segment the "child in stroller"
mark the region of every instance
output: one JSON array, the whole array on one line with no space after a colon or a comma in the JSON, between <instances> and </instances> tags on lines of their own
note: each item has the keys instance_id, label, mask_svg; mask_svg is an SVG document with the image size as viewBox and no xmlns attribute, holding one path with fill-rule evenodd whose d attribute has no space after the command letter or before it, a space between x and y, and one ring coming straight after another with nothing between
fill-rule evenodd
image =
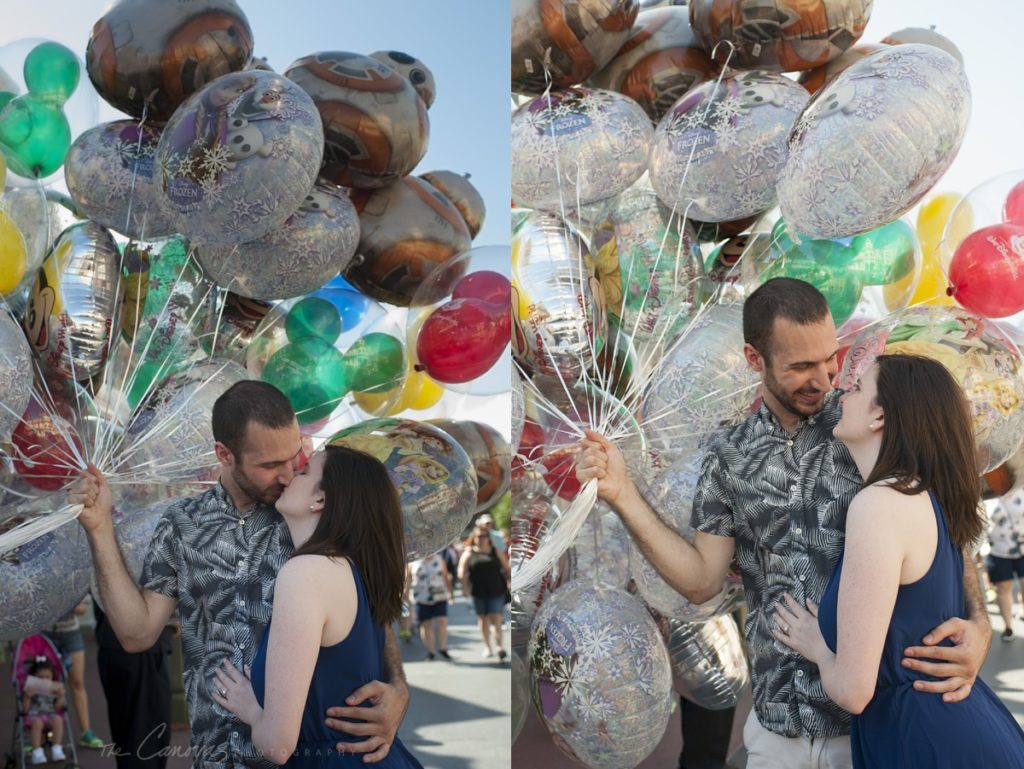
<instances>
[{"instance_id":1,"label":"child in stroller","mask_svg":"<svg viewBox=\"0 0 1024 769\"><path fill-rule=\"evenodd\" d=\"M47 657L40 655L30 663L28 675L38 680L27 679L23 696L22 711L30 730L32 752L30 760L32 764L46 763L43 742L44 729L48 729L52 734L51 761L64 761L65 757L62 746L63 734L63 721L60 715L64 710L64 684L54 681L55 671L52 663Z\"/></svg>"}]
</instances>

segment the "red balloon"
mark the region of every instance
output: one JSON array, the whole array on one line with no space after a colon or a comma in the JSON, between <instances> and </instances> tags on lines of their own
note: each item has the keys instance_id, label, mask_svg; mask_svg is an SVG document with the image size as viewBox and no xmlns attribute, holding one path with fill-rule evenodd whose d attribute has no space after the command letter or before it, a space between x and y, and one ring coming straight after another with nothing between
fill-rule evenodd
<instances>
[{"instance_id":1,"label":"red balloon","mask_svg":"<svg viewBox=\"0 0 1024 769\"><path fill-rule=\"evenodd\" d=\"M502 355L510 340L510 315L504 308L475 298L460 298L448 302L434 310L424 323L415 342L418 362L417 370L424 370L436 381L449 384L467 382L477 378L490 369Z\"/></svg>"},{"instance_id":2,"label":"red balloon","mask_svg":"<svg viewBox=\"0 0 1024 769\"><path fill-rule=\"evenodd\" d=\"M13 462L16 470L23 479L34 487L48 491L58 490L79 474L77 456L82 454L82 444L76 430L70 421L70 414L61 414L66 409L46 409L33 395L20 423L13 433L11 440L14 447ZM68 444L68 437L74 443L78 453Z\"/></svg>"},{"instance_id":3,"label":"red balloon","mask_svg":"<svg viewBox=\"0 0 1024 769\"><path fill-rule=\"evenodd\" d=\"M985 317L996 318L1013 315L1024 309L1024 227L1010 222L982 228L965 238L957 248L950 263L949 278L952 286L948 291L962 307Z\"/></svg>"},{"instance_id":4,"label":"red balloon","mask_svg":"<svg viewBox=\"0 0 1024 769\"><path fill-rule=\"evenodd\" d=\"M476 298L491 304L497 304L508 310L511 306L511 283L506 277L496 272L484 270L469 274L461 279L456 285L452 294L452 299L469 298Z\"/></svg>"},{"instance_id":5,"label":"red balloon","mask_svg":"<svg viewBox=\"0 0 1024 769\"><path fill-rule=\"evenodd\" d=\"M1003 211L1003 221L1022 226L1024 226L1024 181L1018 183L1010 190L1005 201Z\"/></svg>"}]
</instances>

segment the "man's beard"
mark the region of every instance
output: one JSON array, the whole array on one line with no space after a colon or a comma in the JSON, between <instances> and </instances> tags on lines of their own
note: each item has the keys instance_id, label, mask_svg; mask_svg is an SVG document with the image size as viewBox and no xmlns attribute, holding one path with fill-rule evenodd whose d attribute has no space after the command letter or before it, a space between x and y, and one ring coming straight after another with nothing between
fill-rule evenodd
<instances>
[{"instance_id":1,"label":"man's beard","mask_svg":"<svg viewBox=\"0 0 1024 769\"><path fill-rule=\"evenodd\" d=\"M236 467L232 472L233 479L238 487L243 492L253 501L272 506L277 500L283 492L285 486L278 484L265 488L261 488L254 484L247 475Z\"/></svg>"},{"instance_id":2,"label":"man's beard","mask_svg":"<svg viewBox=\"0 0 1024 769\"><path fill-rule=\"evenodd\" d=\"M766 368L763 380L764 386L773 396L780 406L790 413L798 417L803 418L814 415L822 409L825 392L814 390L821 398L816 406L808 406L796 400L795 393L791 395L784 392L779 385L777 380L773 377L768 368ZM797 393L812 394L811 390L798 390Z\"/></svg>"}]
</instances>

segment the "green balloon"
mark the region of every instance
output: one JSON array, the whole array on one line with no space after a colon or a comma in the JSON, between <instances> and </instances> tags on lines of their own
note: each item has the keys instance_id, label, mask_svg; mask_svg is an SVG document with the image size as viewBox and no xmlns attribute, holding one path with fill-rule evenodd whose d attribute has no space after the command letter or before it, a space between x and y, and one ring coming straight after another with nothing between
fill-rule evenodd
<instances>
[{"instance_id":1,"label":"green balloon","mask_svg":"<svg viewBox=\"0 0 1024 769\"><path fill-rule=\"evenodd\" d=\"M350 388L347 382L346 367L341 354L329 343L314 337L306 337L295 341L281 348L270 358L262 372L262 380L278 387L289 399L301 424L311 423L330 415Z\"/></svg>"},{"instance_id":2,"label":"green balloon","mask_svg":"<svg viewBox=\"0 0 1024 769\"><path fill-rule=\"evenodd\" d=\"M0 91L0 110L7 106L7 104L15 98L16 98L16 94L11 92L5 91Z\"/></svg>"},{"instance_id":3,"label":"green balloon","mask_svg":"<svg viewBox=\"0 0 1024 769\"><path fill-rule=\"evenodd\" d=\"M42 178L58 171L71 144L71 133L69 124L61 109L32 94L28 94L12 99L0 113L0 147L7 159L9 168L18 175L29 178Z\"/></svg>"},{"instance_id":4,"label":"green balloon","mask_svg":"<svg viewBox=\"0 0 1024 769\"><path fill-rule=\"evenodd\" d=\"M80 67L76 56L71 50L55 42L45 42L35 47L25 59L23 72L26 84L30 93L41 97L53 105L59 107L67 101L77 86L80 78Z\"/></svg>"},{"instance_id":5,"label":"green balloon","mask_svg":"<svg viewBox=\"0 0 1024 769\"><path fill-rule=\"evenodd\" d=\"M351 389L357 392L386 391L400 384L404 370L404 353L401 342L388 334L378 333L370 333L355 342L343 356Z\"/></svg>"},{"instance_id":6,"label":"green balloon","mask_svg":"<svg viewBox=\"0 0 1024 769\"><path fill-rule=\"evenodd\" d=\"M328 300L318 297L308 297L301 300L290 309L285 319L285 329L288 339L292 342L305 337L316 337L332 345L338 339L342 329L342 320L337 308Z\"/></svg>"},{"instance_id":7,"label":"green balloon","mask_svg":"<svg viewBox=\"0 0 1024 769\"><path fill-rule=\"evenodd\" d=\"M917 246L914 230L909 224L901 220L897 220L870 232L854 237L850 247L857 254L852 266L863 283L869 285L887 285L903 279L914 271Z\"/></svg>"}]
</instances>

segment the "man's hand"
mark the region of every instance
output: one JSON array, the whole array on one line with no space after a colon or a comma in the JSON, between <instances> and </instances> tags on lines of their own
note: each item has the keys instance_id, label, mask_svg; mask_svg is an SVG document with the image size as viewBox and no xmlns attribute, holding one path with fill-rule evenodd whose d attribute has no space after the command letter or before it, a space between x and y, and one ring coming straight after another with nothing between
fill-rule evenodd
<instances>
[{"instance_id":1,"label":"man's hand","mask_svg":"<svg viewBox=\"0 0 1024 769\"><path fill-rule=\"evenodd\" d=\"M581 450L576 462L576 475L581 484L596 478L598 482L597 492L599 497L614 507L619 502L631 491L636 490L628 474L624 458L620 450L602 435L586 429L585 437L579 444Z\"/></svg>"},{"instance_id":2,"label":"man's hand","mask_svg":"<svg viewBox=\"0 0 1024 769\"><path fill-rule=\"evenodd\" d=\"M339 742L336 747L339 752L364 753L363 763L375 763L386 757L397 734L399 726L408 707L409 697L408 689L404 682L385 683L378 681L373 681L361 687L346 699L346 707L332 707L327 710L326 726L348 734L367 738L359 742ZM368 701L371 706L365 707L359 704Z\"/></svg>"},{"instance_id":3,"label":"man's hand","mask_svg":"<svg viewBox=\"0 0 1024 769\"><path fill-rule=\"evenodd\" d=\"M938 626L922 639L925 645L905 648L903 664L906 668L943 679L939 681L914 681L915 690L942 694L943 702L958 702L967 698L988 653L988 636L973 622L959 618L952 618ZM955 645L950 647L937 645L948 637Z\"/></svg>"},{"instance_id":4,"label":"man's hand","mask_svg":"<svg viewBox=\"0 0 1024 769\"><path fill-rule=\"evenodd\" d=\"M112 523L112 500L110 488L102 474L96 466L89 462L86 470L72 487L69 493L69 503L83 505L83 509L79 517L79 522L87 532L94 532Z\"/></svg>"}]
</instances>

